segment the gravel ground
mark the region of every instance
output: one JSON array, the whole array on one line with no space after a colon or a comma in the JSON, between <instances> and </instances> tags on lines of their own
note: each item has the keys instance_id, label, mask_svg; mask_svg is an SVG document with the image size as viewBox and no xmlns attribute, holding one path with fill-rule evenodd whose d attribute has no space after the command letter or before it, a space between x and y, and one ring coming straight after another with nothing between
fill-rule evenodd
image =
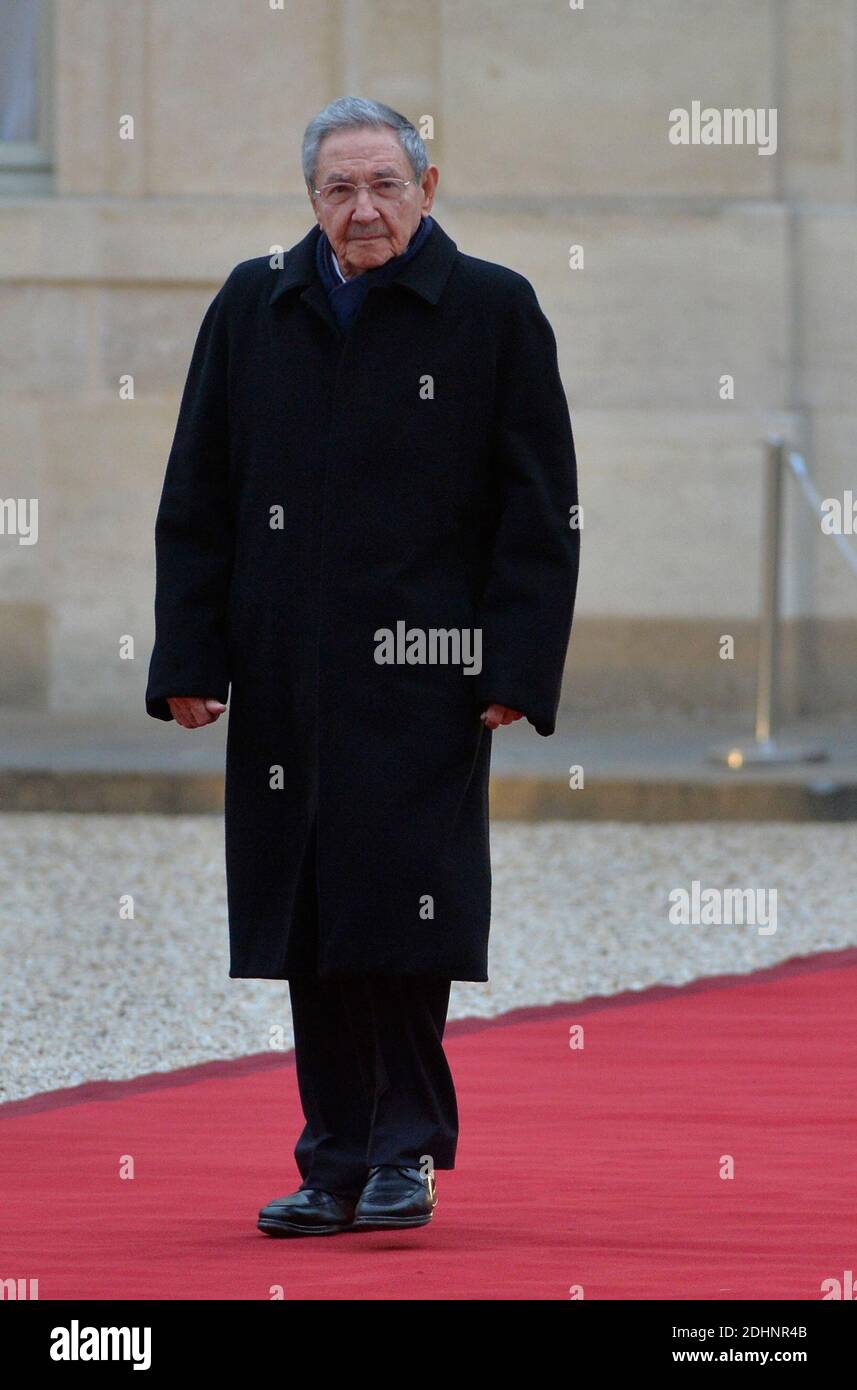
<instances>
[{"instance_id":1,"label":"gravel ground","mask_svg":"<svg viewBox=\"0 0 857 1390\"><path fill-rule=\"evenodd\" d=\"M286 982L229 980L221 818L204 816L7 814L0 818L0 1040L4 1060L0 1098L10 1099L99 1078L121 1078L292 1045ZM852 865L857 861L857 824L630 824L552 822L533 824L498 822L491 828L494 887L489 984L455 983L449 1017L492 1016L516 1007L582 998L726 972L743 973L793 956L857 944ZM777 930L766 936L750 925L673 925L669 920L669 893L696 880L706 887L777 890ZM119 916L122 895L133 896L134 919Z\"/></svg>"}]
</instances>

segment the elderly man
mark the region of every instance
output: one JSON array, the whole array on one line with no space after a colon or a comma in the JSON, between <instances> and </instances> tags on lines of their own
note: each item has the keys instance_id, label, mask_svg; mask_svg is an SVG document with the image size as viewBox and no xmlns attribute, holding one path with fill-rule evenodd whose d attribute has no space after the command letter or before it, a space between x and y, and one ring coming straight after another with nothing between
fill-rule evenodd
<instances>
[{"instance_id":1,"label":"elderly man","mask_svg":"<svg viewBox=\"0 0 857 1390\"><path fill-rule=\"evenodd\" d=\"M232 978L287 979L293 1010L297 1080L306 1124L294 1150L302 1186L262 1208L257 1225L274 1236L423 1226L434 1214L436 1169L453 1168L459 1127L455 1091L442 1044L451 980L486 981L491 888L487 794L492 731L523 717L544 737L553 733L576 590L579 546L575 453L553 332L527 279L510 269L463 254L430 214L438 179L419 134L405 117L374 101L342 97L310 121L302 143L303 170L317 225L283 256L253 258L235 266L204 315L189 369L156 522L156 637L145 700L150 715L196 729L219 718L232 687L226 751L225 846Z\"/></svg>"}]
</instances>

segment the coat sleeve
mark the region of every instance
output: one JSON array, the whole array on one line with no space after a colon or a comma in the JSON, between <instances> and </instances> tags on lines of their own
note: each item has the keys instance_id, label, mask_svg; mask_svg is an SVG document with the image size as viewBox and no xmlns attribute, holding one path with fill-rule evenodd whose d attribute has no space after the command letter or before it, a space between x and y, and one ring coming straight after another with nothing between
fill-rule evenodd
<instances>
[{"instance_id":1,"label":"coat sleeve","mask_svg":"<svg viewBox=\"0 0 857 1390\"><path fill-rule=\"evenodd\" d=\"M198 333L185 384L155 524L155 637L145 698L147 713L161 720L173 719L165 697L188 696L212 697L226 703L229 686L226 629L228 596L234 549L234 531L229 502L229 441L227 411L228 342L222 288L208 307Z\"/></svg>"},{"instance_id":2,"label":"coat sleeve","mask_svg":"<svg viewBox=\"0 0 857 1390\"><path fill-rule=\"evenodd\" d=\"M521 711L541 736L554 732L576 593L579 564L580 533L569 509L578 505L576 457L566 395L559 372L555 336L530 283L522 278L508 296L497 348L496 395L492 472L499 495L491 561L480 605L483 663L476 692L481 709L494 702Z\"/></svg>"}]
</instances>

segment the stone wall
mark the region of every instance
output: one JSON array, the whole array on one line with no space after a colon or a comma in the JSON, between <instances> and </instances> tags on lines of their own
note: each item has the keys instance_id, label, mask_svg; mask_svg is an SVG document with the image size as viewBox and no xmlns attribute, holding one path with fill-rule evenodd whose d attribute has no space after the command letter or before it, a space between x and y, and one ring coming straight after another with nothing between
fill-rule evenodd
<instances>
[{"instance_id":1,"label":"stone wall","mask_svg":"<svg viewBox=\"0 0 857 1390\"><path fill-rule=\"evenodd\" d=\"M585 516L582 576L566 698L585 706L640 701L691 708L751 707L764 435L777 428L805 451L824 497L857 487L857 276L857 0L587 0L581 12L557 0L338 0L271 6L259 0L56 0L52 51L54 167L50 189L0 195L0 353L2 497L39 497L39 541L31 547L0 534L0 703L58 710L140 709L152 637L153 521L184 377L202 312L235 263L300 239L313 221L300 174L299 143L306 121L333 96L373 96L435 126L429 150L441 173L435 215L464 251L513 266L530 278L556 331L576 439ZM852 707L857 693L857 581L791 490L785 524L786 697L790 708L821 712ZM763 156L756 147L670 144L669 112L697 100L707 107L777 108L777 153ZM721 633L737 636L736 662L727 672L716 654ZM119 377L133 374L135 400L119 400ZM135 660L119 660L121 636L134 636ZM119 139L120 117L134 115L134 140ZM722 375L734 376L735 400L720 399ZM570 246L583 247L584 269L569 269Z\"/></svg>"}]
</instances>

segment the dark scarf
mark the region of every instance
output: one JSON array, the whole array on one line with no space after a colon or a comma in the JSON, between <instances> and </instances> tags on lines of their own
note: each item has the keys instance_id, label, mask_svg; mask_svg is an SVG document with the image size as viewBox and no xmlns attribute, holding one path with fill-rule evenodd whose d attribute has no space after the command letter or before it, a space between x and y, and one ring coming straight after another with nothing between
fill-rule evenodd
<instances>
[{"instance_id":1,"label":"dark scarf","mask_svg":"<svg viewBox=\"0 0 857 1390\"><path fill-rule=\"evenodd\" d=\"M321 231L316 244L316 266L323 284L327 291L331 308L341 329L346 329L358 311L370 288L375 285L388 283L397 273L399 269L419 251L435 225L431 216L424 216L421 220L405 250L382 265L372 268L344 281L339 278L334 263L332 247L325 233Z\"/></svg>"}]
</instances>

